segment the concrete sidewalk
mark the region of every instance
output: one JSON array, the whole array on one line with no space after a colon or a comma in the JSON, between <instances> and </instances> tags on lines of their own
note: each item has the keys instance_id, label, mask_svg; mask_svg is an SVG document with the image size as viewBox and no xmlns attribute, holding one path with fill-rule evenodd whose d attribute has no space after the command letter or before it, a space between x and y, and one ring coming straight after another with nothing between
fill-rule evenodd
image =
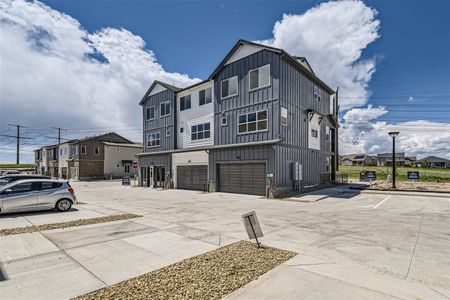
<instances>
[{"instance_id":1,"label":"concrete sidewalk","mask_svg":"<svg viewBox=\"0 0 450 300\"><path fill-rule=\"evenodd\" d=\"M323 260L315 257L300 254L240 289L224 298L229 300L248 299L314 299L437 299L450 298L450 291L442 289L427 287L423 285L393 277L387 280L386 276L382 276L357 266L345 266L338 263Z\"/></svg>"}]
</instances>

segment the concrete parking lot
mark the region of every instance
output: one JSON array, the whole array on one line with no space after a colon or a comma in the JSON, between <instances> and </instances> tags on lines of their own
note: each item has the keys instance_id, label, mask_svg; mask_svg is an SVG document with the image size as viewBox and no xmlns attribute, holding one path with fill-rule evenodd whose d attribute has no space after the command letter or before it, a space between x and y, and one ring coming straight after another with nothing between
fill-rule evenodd
<instances>
[{"instance_id":1,"label":"concrete parking lot","mask_svg":"<svg viewBox=\"0 0 450 300\"><path fill-rule=\"evenodd\" d=\"M252 298L256 299L291 298L315 299L320 298L403 298L438 299L450 297L450 195L367 193L340 189L329 190L329 197L317 194L282 200L271 200L256 196L219 193L204 194L196 191L172 190L165 191L142 188L122 187L118 181L106 182L73 182L79 201L84 202L69 213L46 212L6 215L0 217L0 229L50 223L122 213L141 214L142 218L32 233L0 237L0 264L4 280L0 281L1 299L62 299L76 296L144 273L247 237L241 219L243 213L256 209L265 236L261 241L267 245L297 252L299 255L227 297L231 299Z\"/></svg>"}]
</instances>

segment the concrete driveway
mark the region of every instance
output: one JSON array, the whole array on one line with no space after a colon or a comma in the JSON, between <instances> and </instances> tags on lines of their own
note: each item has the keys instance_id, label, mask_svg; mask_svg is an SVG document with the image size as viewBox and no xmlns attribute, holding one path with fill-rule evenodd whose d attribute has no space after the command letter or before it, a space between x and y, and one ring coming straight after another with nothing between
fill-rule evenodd
<instances>
[{"instance_id":1,"label":"concrete driveway","mask_svg":"<svg viewBox=\"0 0 450 300\"><path fill-rule=\"evenodd\" d=\"M0 260L3 275L7 279L0 282L1 299L59 299L68 298L118 282L247 237L241 219L241 214L256 209L265 237L261 240L264 244L297 252L299 255L252 283L230 295L229 298L297 298L313 299L322 298L417 298L436 299L450 297L450 195L428 196L372 194L355 191L343 193L332 191L329 198L308 196L286 200L270 200L255 196L219 193L205 194L193 191L173 190L164 191L145 188L122 187L119 182L73 182L79 200L86 203L78 206L76 211L61 214L50 212L0 216L0 228L7 228L93 217L126 212L143 215L142 218L26 234L0 237Z\"/></svg>"}]
</instances>

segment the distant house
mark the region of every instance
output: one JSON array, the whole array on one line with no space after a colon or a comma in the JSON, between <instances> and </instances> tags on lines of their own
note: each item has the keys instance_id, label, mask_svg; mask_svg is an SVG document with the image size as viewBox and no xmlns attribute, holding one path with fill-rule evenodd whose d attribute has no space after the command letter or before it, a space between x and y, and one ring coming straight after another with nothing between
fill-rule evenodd
<instances>
[{"instance_id":1,"label":"distant house","mask_svg":"<svg viewBox=\"0 0 450 300\"><path fill-rule=\"evenodd\" d=\"M369 155L361 154L353 154L351 155L347 155L342 157L341 161L341 165L345 165L362 166L368 166L373 164L373 160L372 159Z\"/></svg>"},{"instance_id":2,"label":"distant house","mask_svg":"<svg viewBox=\"0 0 450 300\"><path fill-rule=\"evenodd\" d=\"M379 153L381 154L377 154L377 166L392 166L392 153ZM396 165L399 166L404 166L405 164L405 153L403 152L399 152L401 153L396 153Z\"/></svg>"},{"instance_id":3,"label":"distant house","mask_svg":"<svg viewBox=\"0 0 450 300\"><path fill-rule=\"evenodd\" d=\"M417 166L421 167L436 168L450 168L450 160L447 159L434 156L430 156L423 158L415 162Z\"/></svg>"},{"instance_id":4,"label":"distant house","mask_svg":"<svg viewBox=\"0 0 450 300\"><path fill-rule=\"evenodd\" d=\"M136 154L142 152L142 144L134 143L127 139L113 132L106 134L68 141L58 145L46 146L39 149L35 150L35 164L37 173L59 178L78 180L85 180L115 178L119 178L125 175L134 175L132 166L134 161L136 161Z\"/></svg>"}]
</instances>

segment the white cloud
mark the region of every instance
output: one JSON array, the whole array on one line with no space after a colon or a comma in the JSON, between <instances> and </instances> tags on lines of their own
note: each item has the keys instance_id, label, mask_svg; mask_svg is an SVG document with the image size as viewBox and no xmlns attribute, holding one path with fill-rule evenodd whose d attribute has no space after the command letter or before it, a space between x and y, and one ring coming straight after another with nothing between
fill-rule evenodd
<instances>
[{"instance_id":1,"label":"white cloud","mask_svg":"<svg viewBox=\"0 0 450 300\"><path fill-rule=\"evenodd\" d=\"M136 140L141 140L141 111L138 103L152 81L158 79L181 87L198 81L185 74L167 72L158 62L154 53L146 49L144 40L125 29L105 28L91 34L83 29L78 21L39 2L1 0L0 8L2 14L0 47L1 55L1 97L0 118L4 130L7 123L19 123L32 126L30 129L57 126L68 128L104 128L104 131L113 130L107 128L123 128L122 134ZM92 133L77 133L78 136Z\"/></svg>"},{"instance_id":2,"label":"white cloud","mask_svg":"<svg viewBox=\"0 0 450 300\"><path fill-rule=\"evenodd\" d=\"M387 132L397 127L401 132L397 142L399 151L405 151L410 155L426 155L431 154L449 157L450 153L449 145L450 135L449 124L424 121L415 121L392 124L375 120L389 112L389 105L376 107L367 104L370 96L369 83L376 69L377 57L362 60L361 55L363 50L380 36L378 32L380 26L376 10L367 6L361 1L344 0L327 2L316 6L301 14L285 14L282 19L275 24L273 31L273 38L261 42L281 48L296 56L306 56L316 74L332 87L339 86L339 96L341 108L343 115L341 119L340 142L340 154L390 152L391 142ZM414 101L414 97L410 97L409 102Z\"/></svg>"},{"instance_id":3,"label":"white cloud","mask_svg":"<svg viewBox=\"0 0 450 300\"><path fill-rule=\"evenodd\" d=\"M360 60L363 49L378 38L379 22L376 18L377 10L366 6L362 1L339 1L337 2L326 2L314 7L302 14L298 15L285 14L281 21L276 22L273 31L273 38L261 42L285 49L289 53L307 58L316 74L332 87L338 86L345 97L341 97L341 109L345 109L366 104L369 93L367 86L375 69L376 58Z\"/></svg>"}]
</instances>

